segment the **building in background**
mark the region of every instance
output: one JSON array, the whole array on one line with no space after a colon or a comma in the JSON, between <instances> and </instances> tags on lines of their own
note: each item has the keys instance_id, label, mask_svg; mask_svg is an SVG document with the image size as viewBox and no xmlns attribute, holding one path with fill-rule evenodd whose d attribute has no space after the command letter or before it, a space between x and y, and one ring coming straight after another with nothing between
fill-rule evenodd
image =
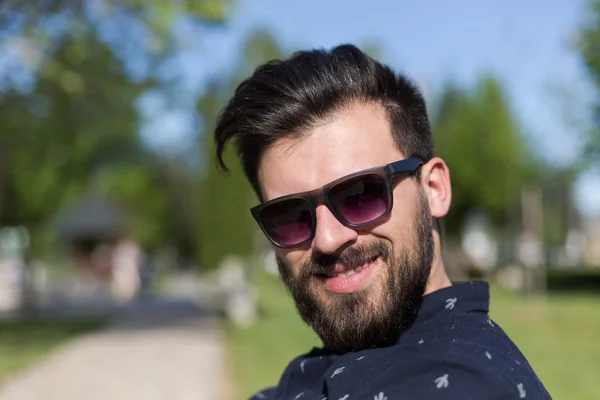
<instances>
[{"instance_id":1,"label":"building in background","mask_svg":"<svg viewBox=\"0 0 600 400\"><path fill-rule=\"evenodd\" d=\"M585 218L582 222L585 242L584 262L586 266L600 268L600 215Z\"/></svg>"},{"instance_id":2,"label":"building in background","mask_svg":"<svg viewBox=\"0 0 600 400\"><path fill-rule=\"evenodd\" d=\"M83 280L89 281L91 285L103 284L110 290L115 298L120 301L127 301L133 299L140 289L140 271L143 260L143 251L137 242L129 237L130 228L128 218L124 211L106 197L99 195L92 195L85 198L78 204L69 210L59 222L59 236L69 249L69 254Z\"/></svg>"}]
</instances>

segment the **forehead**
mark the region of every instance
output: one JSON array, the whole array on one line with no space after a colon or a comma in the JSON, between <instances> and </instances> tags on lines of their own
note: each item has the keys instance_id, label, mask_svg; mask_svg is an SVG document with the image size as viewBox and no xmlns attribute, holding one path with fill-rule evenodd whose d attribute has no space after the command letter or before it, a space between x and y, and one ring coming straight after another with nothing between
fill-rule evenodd
<instances>
[{"instance_id":1,"label":"forehead","mask_svg":"<svg viewBox=\"0 0 600 400\"><path fill-rule=\"evenodd\" d=\"M327 121L308 130L297 140L282 139L267 149L259 163L259 180L265 200L271 199L289 194L312 190L351 173L396 161L404 158L396 146L392 136L389 122L385 110L382 105L361 103L351 105L335 113Z\"/></svg>"}]
</instances>

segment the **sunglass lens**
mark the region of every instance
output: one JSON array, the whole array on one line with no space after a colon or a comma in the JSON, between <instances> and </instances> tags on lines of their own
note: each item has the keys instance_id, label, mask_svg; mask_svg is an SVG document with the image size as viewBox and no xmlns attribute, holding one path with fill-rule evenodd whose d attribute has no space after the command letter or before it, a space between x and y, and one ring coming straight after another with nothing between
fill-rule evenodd
<instances>
[{"instance_id":1,"label":"sunglass lens","mask_svg":"<svg viewBox=\"0 0 600 400\"><path fill-rule=\"evenodd\" d=\"M269 205L262 210L260 216L266 234L277 244L284 246L291 246L299 244L309 239L312 233L312 221L309 204L304 199L289 199Z\"/></svg>"},{"instance_id":2,"label":"sunglass lens","mask_svg":"<svg viewBox=\"0 0 600 400\"><path fill-rule=\"evenodd\" d=\"M385 214L388 209L389 203L389 199L388 190L384 179L378 175L365 175L350 179L339 184L332 188L329 193L329 199L332 204L340 216L350 224L359 225L366 224L375 220Z\"/></svg>"}]
</instances>

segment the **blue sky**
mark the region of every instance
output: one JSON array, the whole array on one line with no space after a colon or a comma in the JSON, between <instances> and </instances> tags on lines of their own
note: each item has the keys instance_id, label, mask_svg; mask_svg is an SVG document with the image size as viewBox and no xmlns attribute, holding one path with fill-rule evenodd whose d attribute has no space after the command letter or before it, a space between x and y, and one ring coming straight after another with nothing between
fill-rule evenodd
<instances>
[{"instance_id":1,"label":"blue sky","mask_svg":"<svg viewBox=\"0 0 600 400\"><path fill-rule=\"evenodd\" d=\"M382 50L382 60L413 77L424 91L427 99L431 101L444 82L450 79L469 85L485 73L492 73L504 84L512 106L528 137L544 156L560 164L568 163L576 157L581 141L581 133L589 122L587 113L591 96L584 71L573 45L577 29L586 14L586 0L523 1L511 0L482 1L478 0L437 1L431 0L410 1L406 0L318 0L289 1L265 0L242 0L237 3L234 15L223 29L203 31L199 38L201 52L183 55L178 63L191 87L201 87L208 77L233 68L236 64L244 38L255 28L268 28L287 50L317 47L327 48L342 43L377 43ZM588 174L577 183L577 202L587 212L600 213L600 177ZM175 113L164 119L158 130L168 134L170 142L179 141L173 131L184 125L185 115ZM161 141L160 135L154 135L154 141Z\"/></svg>"}]
</instances>

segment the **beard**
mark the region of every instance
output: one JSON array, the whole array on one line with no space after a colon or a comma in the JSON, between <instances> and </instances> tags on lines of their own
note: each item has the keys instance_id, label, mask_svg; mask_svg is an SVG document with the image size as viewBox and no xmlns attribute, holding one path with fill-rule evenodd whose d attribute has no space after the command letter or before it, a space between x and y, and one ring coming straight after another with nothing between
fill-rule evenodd
<instances>
[{"instance_id":1,"label":"beard","mask_svg":"<svg viewBox=\"0 0 600 400\"><path fill-rule=\"evenodd\" d=\"M432 220L424 194L421 193L412 231L408 234L403 248L398 256L394 256L394 250L389 241L378 239L362 245L351 246L336 255L314 254L311 260L303 264L297 277L292 275L282 259L278 255L277 262L281 276L295 303L300 316L320 336L326 351L339 354L394 345L403 331L411 326L421 305L432 265L434 249L432 230ZM363 264L378 257L380 258L378 282L374 282L364 290L350 293L336 294L327 291L317 276L332 270L336 264L352 267Z\"/></svg>"}]
</instances>

